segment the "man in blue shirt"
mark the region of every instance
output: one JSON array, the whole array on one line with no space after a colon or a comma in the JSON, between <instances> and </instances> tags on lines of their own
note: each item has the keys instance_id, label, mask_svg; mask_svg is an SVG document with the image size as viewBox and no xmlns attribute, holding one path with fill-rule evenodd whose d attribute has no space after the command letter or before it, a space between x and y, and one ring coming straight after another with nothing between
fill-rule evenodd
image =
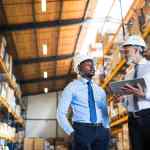
<instances>
[{"instance_id":1,"label":"man in blue shirt","mask_svg":"<svg viewBox=\"0 0 150 150\"><path fill-rule=\"evenodd\" d=\"M95 69L93 59L90 57L86 55L77 55L74 60L74 68L76 72L80 75L80 78L71 82L67 86L64 90L58 106L57 112L57 116L58 122L59 124L62 128L70 137L71 139L73 136L72 150L108 150L109 136L109 121L107 107L106 98L106 94L104 90L95 83L92 79L95 73ZM72 120L73 122L73 126L70 124L66 116L68 112L68 110L71 105L71 107L73 112L73 116Z\"/></svg>"}]
</instances>

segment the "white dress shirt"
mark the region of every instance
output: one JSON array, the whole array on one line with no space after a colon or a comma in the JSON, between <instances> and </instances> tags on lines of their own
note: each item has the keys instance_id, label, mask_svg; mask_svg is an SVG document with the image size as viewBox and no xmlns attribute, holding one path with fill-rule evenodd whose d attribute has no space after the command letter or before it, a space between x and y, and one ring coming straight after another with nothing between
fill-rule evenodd
<instances>
[{"instance_id":1,"label":"white dress shirt","mask_svg":"<svg viewBox=\"0 0 150 150\"><path fill-rule=\"evenodd\" d=\"M144 90L145 94L145 97L143 98L138 98L138 105L139 109L138 111L145 109L146 109L150 108L150 61L149 61L144 58L138 63L139 68L138 66L137 78L141 78L143 77L145 81L146 85L146 89ZM127 95L129 96L125 96L125 98L122 102L124 106L128 109L129 112L134 112L136 111L134 107L133 96L131 95ZM133 79L134 73L134 69L133 69L126 75L125 79Z\"/></svg>"}]
</instances>

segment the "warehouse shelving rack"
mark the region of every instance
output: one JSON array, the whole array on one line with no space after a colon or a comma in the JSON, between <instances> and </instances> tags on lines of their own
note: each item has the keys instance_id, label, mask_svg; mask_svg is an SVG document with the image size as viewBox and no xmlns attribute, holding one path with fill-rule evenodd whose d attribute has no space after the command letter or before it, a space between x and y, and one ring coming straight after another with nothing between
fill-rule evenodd
<instances>
[{"instance_id":1,"label":"warehouse shelving rack","mask_svg":"<svg viewBox=\"0 0 150 150\"><path fill-rule=\"evenodd\" d=\"M146 38L150 32L150 21L146 26L145 30L144 28L143 38Z\"/></svg>"},{"instance_id":2,"label":"warehouse shelving rack","mask_svg":"<svg viewBox=\"0 0 150 150\"><path fill-rule=\"evenodd\" d=\"M111 74L107 76L104 80L104 82L102 86L103 88L107 88L106 87L108 84L118 72L124 65L126 61L124 60L126 59L121 59L119 63L115 68L116 69L112 69L114 70L110 73Z\"/></svg>"},{"instance_id":3,"label":"warehouse shelving rack","mask_svg":"<svg viewBox=\"0 0 150 150\"><path fill-rule=\"evenodd\" d=\"M15 96L19 99L21 98L21 92L19 89L18 91L17 84L16 82L12 80L11 75L8 71L8 70L4 62L3 61L3 60L0 56L0 73L3 73L6 81L8 82L10 86L15 92ZM24 121L24 119L16 113L4 97L0 96L0 106L2 106L7 112L7 113L11 114L11 115L17 124L21 125L23 128L25 124ZM2 139L13 143L14 141L15 143L15 139L11 137L3 136L5 135L0 135L0 139Z\"/></svg>"},{"instance_id":4,"label":"warehouse shelving rack","mask_svg":"<svg viewBox=\"0 0 150 150\"><path fill-rule=\"evenodd\" d=\"M21 98L21 91L17 89L17 85L16 82L11 79L11 74L9 73L5 64L3 61L3 60L0 56L0 73L4 73L5 75L5 77L11 88L12 87L14 89L15 93L18 98Z\"/></svg>"},{"instance_id":5,"label":"warehouse shelving rack","mask_svg":"<svg viewBox=\"0 0 150 150\"><path fill-rule=\"evenodd\" d=\"M14 143L15 142L15 138L5 136L1 135L0 134L0 139L1 139Z\"/></svg>"},{"instance_id":6,"label":"warehouse shelving rack","mask_svg":"<svg viewBox=\"0 0 150 150\"><path fill-rule=\"evenodd\" d=\"M5 98L1 97L0 98L0 105L4 107L14 118L16 122L22 125L24 125L24 121L22 117L18 116L14 110L12 108L7 102Z\"/></svg>"}]
</instances>

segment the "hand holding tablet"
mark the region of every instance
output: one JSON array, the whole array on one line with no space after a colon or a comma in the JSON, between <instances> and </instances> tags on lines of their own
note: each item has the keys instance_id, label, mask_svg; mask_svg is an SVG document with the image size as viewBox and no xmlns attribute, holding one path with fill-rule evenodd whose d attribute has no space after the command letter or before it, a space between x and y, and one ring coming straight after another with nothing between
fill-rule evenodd
<instances>
[{"instance_id":1,"label":"hand holding tablet","mask_svg":"<svg viewBox=\"0 0 150 150\"><path fill-rule=\"evenodd\" d=\"M143 92L144 94L143 90L144 90L146 86L145 81L143 78L139 78L139 79L128 80L124 80L115 82L111 82L109 86L110 86L110 88L113 93L113 94L118 95L128 95L133 94L139 96L143 96Z\"/></svg>"}]
</instances>

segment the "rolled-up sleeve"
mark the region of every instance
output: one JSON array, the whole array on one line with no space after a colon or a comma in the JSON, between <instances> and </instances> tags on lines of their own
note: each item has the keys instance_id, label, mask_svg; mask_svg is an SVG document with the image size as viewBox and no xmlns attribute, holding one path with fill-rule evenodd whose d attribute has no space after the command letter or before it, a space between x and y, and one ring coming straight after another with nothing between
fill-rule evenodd
<instances>
[{"instance_id":1,"label":"rolled-up sleeve","mask_svg":"<svg viewBox=\"0 0 150 150\"><path fill-rule=\"evenodd\" d=\"M143 77L145 81L146 85L145 94L145 99L150 101L150 73L149 73L144 76Z\"/></svg>"},{"instance_id":2,"label":"rolled-up sleeve","mask_svg":"<svg viewBox=\"0 0 150 150\"><path fill-rule=\"evenodd\" d=\"M74 131L71 125L68 120L67 115L69 107L71 103L72 97L72 90L70 85L66 87L63 92L58 105L57 112L57 119L60 126L65 132L69 135Z\"/></svg>"}]
</instances>

